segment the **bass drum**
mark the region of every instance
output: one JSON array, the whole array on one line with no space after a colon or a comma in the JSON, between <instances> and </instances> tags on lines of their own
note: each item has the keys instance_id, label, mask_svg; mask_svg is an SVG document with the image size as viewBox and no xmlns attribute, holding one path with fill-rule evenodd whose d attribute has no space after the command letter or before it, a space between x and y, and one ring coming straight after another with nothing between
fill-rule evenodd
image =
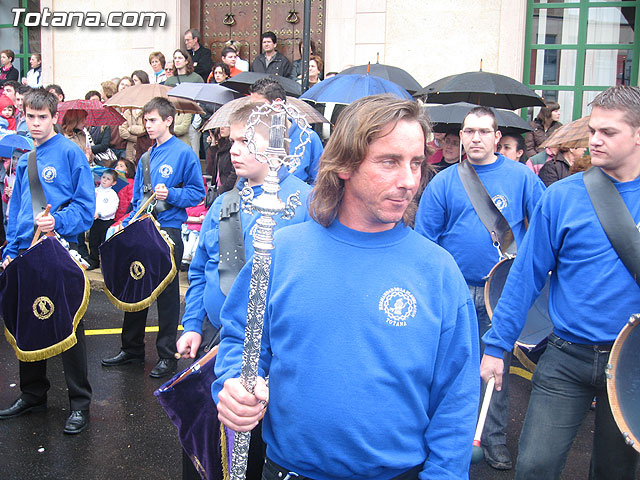
<instances>
[{"instance_id":1,"label":"bass drum","mask_svg":"<svg viewBox=\"0 0 640 480\"><path fill-rule=\"evenodd\" d=\"M549 277L540 294L528 312L526 322L517 340L516 345L529 352L542 348L546 345L545 340L552 333L553 327L548 311L549 295ZM515 258L507 258L502 260L493 267L486 280L484 294L486 307L488 315L491 319L506 282L510 270Z\"/></svg>"},{"instance_id":2,"label":"bass drum","mask_svg":"<svg viewBox=\"0 0 640 480\"><path fill-rule=\"evenodd\" d=\"M637 328L640 323L640 314L634 314L618 335L611 352L606 376L608 396L614 418L627 443L640 453L640 368L638 362L638 352L640 352L640 328Z\"/></svg>"}]
</instances>

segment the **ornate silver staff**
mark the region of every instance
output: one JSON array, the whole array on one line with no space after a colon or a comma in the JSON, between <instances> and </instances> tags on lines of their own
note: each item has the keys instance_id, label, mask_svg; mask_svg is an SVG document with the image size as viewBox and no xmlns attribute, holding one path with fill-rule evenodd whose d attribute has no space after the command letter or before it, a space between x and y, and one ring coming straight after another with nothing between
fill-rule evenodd
<instances>
[{"instance_id":1,"label":"ornate silver staff","mask_svg":"<svg viewBox=\"0 0 640 480\"><path fill-rule=\"evenodd\" d=\"M271 251L274 247L273 242L274 228L276 224L274 217L280 213L283 219L292 219L296 208L301 205L299 191L289 196L285 204L278 196L279 187L278 169L283 165L293 171L299 164L306 144L310 142L311 128L299 110L280 101L265 104L256 109L249 118L245 134L249 150L260 162L268 164L269 171L263 185L263 193L253 199L253 190L247 186L242 190L243 210L248 213L259 212L253 243L254 251L245 333L243 357L240 380L246 389L253 395L257 379L266 302L266 295L270 277ZM245 480L251 432L235 432L234 439L232 465L230 476L231 480ZM263 118L270 115L272 120L269 126L269 147L263 152L257 152L254 138L256 125L264 122ZM287 116L301 128L300 143L290 155L285 149L287 125Z\"/></svg>"}]
</instances>

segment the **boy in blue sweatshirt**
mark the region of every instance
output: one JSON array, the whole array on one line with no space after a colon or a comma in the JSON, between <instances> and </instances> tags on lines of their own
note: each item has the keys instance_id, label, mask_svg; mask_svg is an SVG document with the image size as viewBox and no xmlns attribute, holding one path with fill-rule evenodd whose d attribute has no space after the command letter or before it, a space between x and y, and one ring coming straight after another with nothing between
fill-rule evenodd
<instances>
[{"instance_id":1,"label":"boy in blue sweatshirt","mask_svg":"<svg viewBox=\"0 0 640 480\"><path fill-rule=\"evenodd\" d=\"M193 150L172 135L172 127L176 112L172 103L167 98L155 97L143 107L143 117L148 135L155 143L150 150L150 180L158 201L165 201L167 208L157 213L157 219L162 229L167 233L174 243L174 258L179 266L183 253L183 245L181 237L181 226L187 219L186 207L196 206L205 196L200 163ZM180 310L179 277L177 274L173 280L157 298L159 330L156 341L159 360L149 374L154 378L160 378L170 375L177 367L175 343ZM114 357L101 360L104 367L144 362L144 339L146 320L149 308L136 312L125 312L122 335L122 347L120 353ZM134 182L131 214L121 224L125 227L145 201L143 188L145 183L142 164L137 170Z\"/></svg>"},{"instance_id":2,"label":"boy in blue sweatshirt","mask_svg":"<svg viewBox=\"0 0 640 480\"><path fill-rule=\"evenodd\" d=\"M220 248L223 248L222 257L227 257L226 252L236 247L235 239L221 234L221 229L233 227L221 224L220 216L227 196L236 195L234 202L239 207L239 193L245 186L253 189L253 198L257 198L263 192L262 187L268 172L268 165L258 161L248 148L245 136L245 128L251 114L258 104L249 104L234 112L230 118L231 160L239 178L235 191L225 192L215 200L204 220L197 249L189 269L189 286L185 299L185 310L182 320L184 332L177 342L177 350L186 358L195 359L207 330L217 331L220 327L220 312L230 285L220 280L221 275L218 269L221 255ZM286 167L281 167L278 172L281 198L286 198L290 195L299 192L302 206L298 207L293 218L286 221L280 217L275 217L277 230L283 227L308 220L307 199L312 188L295 176L289 173ZM249 213L239 210L231 214L240 216L245 259L250 259L254 253L253 238L256 222L259 216L257 212ZM256 151L263 152L269 143L269 117L263 117L264 124L258 124L255 131ZM183 463L183 478L199 478L188 458ZM252 454L249 468L261 470L263 461L261 451L254 463ZM226 243L221 247L220 236ZM185 469L194 471L189 476Z\"/></svg>"},{"instance_id":3,"label":"boy in blue sweatshirt","mask_svg":"<svg viewBox=\"0 0 640 480\"><path fill-rule=\"evenodd\" d=\"M511 350L525 322L527 311L544 286L548 271L552 271L549 299L549 312L554 328L546 349L537 365L528 410L520 439L516 479L559 479L571 445L595 395L596 403L594 440L590 471L590 479L635 479L638 463L638 453L626 444L614 421L607 395L605 369L613 342L632 314L640 312L640 288L613 248L599 221L585 186L582 172L554 183L547 189L530 221L530 225L493 316L492 328L482 337L487 346L482 362L482 375L485 380L495 375L498 391L503 381L502 352ZM594 168L601 168L619 192L636 224L640 221L640 87L615 86L598 95L592 102L589 145Z\"/></svg>"},{"instance_id":4,"label":"boy in blue sweatshirt","mask_svg":"<svg viewBox=\"0 0 640 480\"><path fill-rule=\"evenodd\" d=\"M47 203L51 205L51 214L45 216L42 211L34 219L28 171L28 154L24 154L18 162L11 204L3 266L29 247L34 234L34 224L45 233L54 230L69 242L71 249L75 247L78 234L91 228L95 206L94 182L86 157L80 148L63 136L55 133L54 126L58 117L56 96L42 89L36 89L25 94L23 104L27 125L36 147L36 162L38 175ZM89 410L92 390L88 380L86 348L83 324L81 320L76 329L77 344L60 354L62 359L69 395L71 413L65 424L64 433L77 434L86 429L89 421ZM0 411L0 419L13 418L29 412L45 410L50 384L46 376L46 360L35 362L19 362L21 396L11 407Z\"/></svg>"},{"instance_id":5,"label":"boy in blue sweatshirt","mask_svg":"<svg viewBox=\"0 0 640 480\"><path fill-rule=\"evenodd\" d=\"M252 261L241 270L221 311L222 335L212 392L222 423L236 431L250 431L265 413L263 402L269 402L263 424L263 438L267 446L263 479L272 480L302 476L317 479L424 479L465 478L468 474L479 392L477 322L468 289L455 262L445 250L406 227L425 161L428 122L417 104L378 94L355 102L344 110L324 153L309 209L313 220L276 231L271 267L271 281L267 291L260 373L254 395L249 394L239 381Z\"/></svg>"},{"instance_id":6,"label":"boy in blue sweatshirt","mask_svg":"<svg viewBox=\"0 0 640 480\"><path fill-rule=\"evenodd\" d=\"M487 229L476 212L462 183L458 167L444 170L433 178L422 196L416 220L416 231L443 247L452 254L467 281L476 309L481 336L489 329L491 322L486 309L484 298L484 280L495 264L500 260L500 256ZM535 207L545 187L541 180L525 166L495 153L497 144L501 137L494 113L487 107L475 107L465 116L460 135L469 163L478 176L483 186L511 227L516 245L520 244L526 231L526 219L531 217ZM512 460L506 445L506 430L508 422L508 384L505 377L505 388L492 397L481 441L487 463L495 469L512 469ZM507 368L510 363L511 353L504 355Z\"/></svg>"}]
</instances>

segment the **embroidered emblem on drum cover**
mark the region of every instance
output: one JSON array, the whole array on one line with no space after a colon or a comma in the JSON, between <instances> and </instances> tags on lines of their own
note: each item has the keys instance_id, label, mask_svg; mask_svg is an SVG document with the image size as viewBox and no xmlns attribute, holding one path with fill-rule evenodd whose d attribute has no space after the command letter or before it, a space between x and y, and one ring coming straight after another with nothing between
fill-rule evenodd
<instances>
[{"instance_id":1,"label":"embroidered emblem on drum cover","mask_svg":"<svg viewBox=\"0 0 640 480\"><path fill-rule=\"evenodd\" d=\"M506 197L502 195L497 195L492 198L493 202L497 208L501 211L506 207L508 203Z\"/></svg>"},{"instance_id":2,"label":"embroidered emblem on drum cover","mask_svg":"<svg viewBox=\"0 0 640 480\"><path fill-rule=\"evenodd\" d=\"M135 261L131 263L130 268L130 276L135 280L139 280L145 275L146 271L144 265L139 261Z\"/></svg>"},{"instance_id":3,"label":"embroidered emblem on drum cover","mask_svg":"<svg viewBox=\"0 0 640 480\"><path fill-rule=\"evenodd\" d=\"M45 320L51 317L54 312L55 308L54 304L47 296L41 296L36 298L33 304L32 309L33 313L38 319Z\"/></svg>"},{"instance_id":4,"label":"embroidered emblem on drum cover","mask_svg":"<svg viewBox=\"0 0 640 480\"><path fill-rule=\"evenodd\" d=\"M52 183L56 177L57 173L56 169L52 166L47 166L49 167L46 167L42 170L41 175L44 181L48 183Z\"/></svg>"},{"instance_id":5,"label":"embroidered emblem on drum cover","mask_svg":"<svg viewBox=\"0 0 640 480\"><path fill-rule=\"evenodd\" d=\"M159 171L160 175L164 178L167 178L171 176L173 172L173 168L168 164L162 164L164 165L160 166Z\"/></svg>"},{"instance_id":6,"label":"embroidered emblem on drum cover","mask_svg":"<svg viewBox=\"0 0 640 480\"><path fill-rule=\"evenodd\" d=\"M406 320L415 317L416 313L416 299L408 290L398 287L394 287L384 292L379 302L379 310L384 311L387 316L386 323L393 326L407 326Z\"/></svg>"}]
</instances>

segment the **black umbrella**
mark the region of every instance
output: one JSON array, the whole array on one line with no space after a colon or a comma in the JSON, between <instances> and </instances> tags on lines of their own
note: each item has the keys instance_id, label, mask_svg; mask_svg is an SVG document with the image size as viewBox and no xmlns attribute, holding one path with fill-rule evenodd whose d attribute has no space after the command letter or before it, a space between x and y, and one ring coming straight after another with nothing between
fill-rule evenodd
<instances>
[{"instance_id":1,"label":"black umbrella","mask_svg":"<svg viewBox=\"0 0 640 480\"><path fill-rule=\"evenodd\" d=\"M423 107L433 124L433 128L435 132L445 133L453 131L457 132L461 129L461 125L468 112L478 105L463 102L449 104L428 106ZM504 133L516 133L520 134L532 130L528 123L520 116L509 110L491 108L495 115L500 129Z\"/></svg>"},{"instance_id":2,"label":"black umbrella","mask_svg":"<svg viewBox=\"0 0 640 480\"><path fill-rule=\"evenodd\" d=\"M222 86L218 84L196 83L185 82L177 85L167 92L168 96L175 97L186 98L198 102L222 105L238 97L240 95L233 90Z\"/></svg>"},{"instance_id":3,"label":"black umbrella","mask_svg":"<svg viewBox=\"0 0 640 480\"><path fill-rule=\"evenodd\" d=\"M272 75L264 73L248 72L242 72L230 78L221 84L225 87L235 90L240 93L249 94L249 87L258 80L267 77L277 81L284 88L287 95L298 97L302 93L300 84L288 78L277 75Z\"/></svg>"},{"instance_id":4,"label":"black umbrella","mask_svg":"<svg viewBox=\"0 0 640 480\"><path fill-rule=\"evenodd\" d=\"M368 74L388 80L400 86L412 94L421 89L421 85L409 73L402 69L397 67L376 63L374 64L361 65L348 68L339 73L339 75L346 74Z\"/></svg>"},{"instance_id":5,"label":"black umbrella","mask_svg":"<svg viewBox=\"0 0 640 480\"><path fill-rule=\"evenodd\" d=\"M424 96L425 103L449 104L459 102L468 102L473 104L512 110L529 106L545 106L544 100L528 87L514 79L503 75L481 71L447 76L417 91L414 96L418 97Z\"/></svg>"}]
</instances>

